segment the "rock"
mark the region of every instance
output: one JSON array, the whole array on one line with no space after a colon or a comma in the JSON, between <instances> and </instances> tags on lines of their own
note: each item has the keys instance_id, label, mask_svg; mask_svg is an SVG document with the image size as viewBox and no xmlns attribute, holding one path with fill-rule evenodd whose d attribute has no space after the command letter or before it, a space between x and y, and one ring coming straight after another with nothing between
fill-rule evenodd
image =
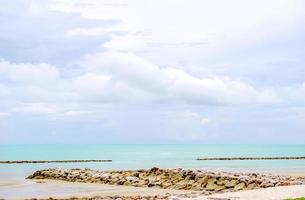
<instances>
[{"instance_id":1,"label":"rock","mask_svg":"<svg viewBox=\"0 0 305 200\"><path fill-rule=\"evenodd\" d=\"M199 191L203 190L205 186L204 187L199 183L196 184L196 183L192 185L190 189L191 190Z\"/></svg>"},{"instance_id":2,"label":"rock","mask_svg":"<svg viewBox=\"0 0 305 200\"><path fill-rule=\"evenodd\" d=\"M285 182L281 181L277 183L276 186L289 186L291 184L289 182Z\"/></svg>"},{"instance_id":3,"label":"rock","mask_svg":"<svg viewBox=\"0 0 305 200\"><path fill-rule=\"evenodd\" d=\"M151 168L150 172L153 173L159 170L160 169L156 167L152 167L154 168Z\"/></svg>"},{"instance_id":4,"label":"rock","mask_svg":"<svg viewBox=\"0 0 305 200\"><path fill-rule=\"evenodd\" d=\"M165 188L201 191L206 194L218 192L240 190L249 189L270 187L284 185L305 184L305 178L294 178L282 176L255 174L237 173L214 172L200 171L202 170L168 169L153 168L149 170L137 170L115 171L99 171L87 169L51 169L39 170L28 176L29 179L46 179L61 180L73 182L85 182L118 185L123 185L139 187L150 187Z\"/></svg>"},{"instance_id":5,"label":"rock","mask_svg":"<svg viewBox=\"0 0 305 200\"><path fill-rule=\"evenodd\" d=\"M269 182L264 182L262 183L261 183L260 187L265 188L269 187L273 187L275 185L273 183Z\"/></svg>"},{"instance_id":6,"label":"rock","mask_svg":"<svg viewBox=\"0 0 305 200\"><path fill-rule=\"evenodd\" d=\"M238 184L238 180L232 180L228 181L225 185L226 188L230 188L234 187L236 187L234 186Z\"/></svg>"},{"instance_id":7,"label":"rock","mask_svg":"<svg viewBox=\"0 0 305 200\"><path fill-rule=\"evenodd\" d=\"M174 189L185 189L188 185L188 181L184 180L182 181L181 181L175 184Z\"/></svg>"},{"instance_id":8,"label":"rock","mask_svg":"<svg viewBox=\"0 0 305 200\"><path fill-rule=\"evenodd\" d=\"M36 176L35 175L35 179L44 179L44 176L40 175Z\"/></svg>"},{"instance_id":9,"label":"rock","mask_svg":"<svg viewBox=\"0 0 305 200\"><path fill-rule=\"evenodd\" d=\"M243 182L240 183L236 185L235 184L234 190L236 191L237 190L241 190L245 188L246 186L247 185Z\"/></svg>"},{"instance_id":10,"label":"rock","mask_svg":"<svg viewBox=\"0 0 305 200\"><path fill-rule=\"evenodd\" d=\"M210 183L214 183L218 180L215 178L212 178L208 179L207 183L208 181L208 185Z\"/></svg>"},{"instance_id":11,"label":"rock","mask_svg":"<svg viewBox=\"0 0 305 200\"><path fill-rule=\"evenodd\" d=\"M220 186L212 182L208 182L208 184L206 186L206 190L211 191L220 191L225 189L225 186Z\"/></svg>"},{"instance_id":12,"label":"rock","mask_svg":"<svg viewBox=\"0 0 305 200\"><path fill-rule=\"evenodd\" d=\"M132 185L130 182L126 181L123 183L123 185L128 186Z\"/></svg>"},{"instance_id":13,"label":"rock","mask_svg":"<svg viewBox=\"0 0 305 200\"><path fill-rule=\"evenodd\" d=\"M207 185L209 178L208 176L204 176L204 177L196 181L198 182L195 182L199 185L201 185L201 187L205 187Z\"/></svg>"},{"instance_id":14,"label":"rock","mask_svg":"<svg viewBox=\"0 0 305 200\"><path fill-rule=\"evenodd\" d=\"M225 179L223 180L221 180L217 181L217 185L224 185L228 182L230 181Z\"/></svg>"},{"instance_id":15,"label":"rock","mask_svg":"<svg viewBox=\"0 0 305 200\"><path fill-rule=\"evenodd\" d=\"M170 182L163 182L162 184L162 188L168 189L167 188L171 187L172 183Z\"/></svg>"},{"instance_id":16,"label":"rock","mask_svg":"<svg viewBox=\"0 0 305 200\"><path fill-rule=\"evenodd\" d=\"M100 175L100 179L106 179L110 178L111 174L107 173L103 173L105 174Z\"/></svg>"},{"instance_id":17,"label":"rock","mask_svg":"<svg viewBox=\"0 0 305 200\"><path fill-rule=\"evenodd\" d=\"M133 183L137 182L139 179L140 178L129 176L125 178L128 182Z\"/></svg>"},{"instance_id":18,"label":"rock","mask_svg":"<svg viewBox=\"0 0 305 200\"><path fill-rule=\"evenodd\" d=\"M195 177L195 181L197 181L206 177L206 175L202 173L198 173Z\"/></svg>"},{"instance_id":19,"label":"rock","mask_svg":"<svg viewBox=\"0 0 305 200\"><path fill-rule=\"evenodd\" d=\"M255 189L256 188L256 184L254 183L252 183L248 185L247 188L248 189Z\"/></svg>"}]
</instances>

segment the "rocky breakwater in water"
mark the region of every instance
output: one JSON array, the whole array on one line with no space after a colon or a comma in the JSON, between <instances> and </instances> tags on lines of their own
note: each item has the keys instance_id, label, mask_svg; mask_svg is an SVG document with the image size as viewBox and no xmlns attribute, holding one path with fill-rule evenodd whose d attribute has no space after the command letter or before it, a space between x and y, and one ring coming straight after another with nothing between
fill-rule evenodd
<instances>
[{"instance_id":1,"label":"rocky breakwater in water","mask_svg":"<svg viewBox=\"0 0 305 200\"><path fill-rule=\"evenodd\" d=\"M27 177L29 179L46 179L61 180L74 182L98 183L102 184L121 185L143 187L154 187L168 189L188 190L203 191L207 194L218 192L232 191L280 186L288 185L305 184L305 178L296 178L284 176L266 175L254 173L235 173L213 172L197 170L179 169L165 169L153 168L149 170L139 170L117 171L99 171L87 169L48 169L40 170Z\"/></svg>"},{"instance_id":2,"label":"rocky breakwater in water","mask_svg":"<svg viewBox=\"0 0 305 200\"><path fill-rule=\"evenodd\" d=\"M45 163L71 163L78 162L76 163L85 162L112 162L112 160L16 160L14 161L0 161L0 164L28 164Z\"/></svg>"}]
</instances>

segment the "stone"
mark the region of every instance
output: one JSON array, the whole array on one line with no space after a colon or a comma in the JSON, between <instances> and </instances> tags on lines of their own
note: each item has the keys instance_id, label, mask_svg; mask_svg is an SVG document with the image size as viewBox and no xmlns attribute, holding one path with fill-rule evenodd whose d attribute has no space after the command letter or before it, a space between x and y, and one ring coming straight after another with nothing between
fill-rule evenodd
<instances>
[{"instance_id":1,"label":"stone","mask_svg":"<svg viewBox=\"0 0 305 200\"><path fill-rule=\"evenodd\" d=\"M234 187L236 187L234 186L238 184L238 180L232 180L228 181L225 185L226 188L230 188Z\"/></svg>"},{"instance_id":2,"label":"stone","mask_svg":"<svg viewBox=\"0 0 305 200\"><path fill-rule=\"evenodd\" d=\"M125 178L125 179L131 183L137 182L139 179L140 178L129 176Z\"/></svg>"},{"instance_id":3,"label":"stone","mask_svg":"<svg viewBox=\"0 0 305 200\"><path fill-rule=\"evenodd\" d=\"M201 185L201 187L205 187L207 185L209 178L210 177L206 176L198 180L197 181L196 183Z\"/></svg>"},{"instance_id":4,"label":"stone","mask_svg":"<svg viewBox=\"0 0 305 200\"><path fill-rule=\"evenodd\" d=\"M235 184L234 190L236 191L237 190L241 190L245 188L246 186L247 185L243 182L240 183L236 185Z\"/></svg>"},{"instance_id":5,"label":"stone","mask_svg":"<svg viewBox=\"0 0 305 200\"><path fill-rule=\"evenodd\" d=\"M192 190L199 191L204 190L202 189L206 186L203 187L200 183L196 183L192 185L190 189Z\"/></svg>"},{"instance_id":6,"label":"stone","mask_svg":"<svg viewBox=\"0 0 305 200\"><path fill-rule=\"evenodd\" d=\"M160 169L156 167L152 167L154 168L151 168L150 172L154 173L155 172L159 170Z\"/></svg>"},{"instance_id":7,"label":"stone","mask_svg":"<svg viewBox=\"0 0 305 200\"><path fill-rule=\"evenodd\" d=\"M215 178L212 178L208 179L207 183L208 181L208 185L210 183L214 183L218 180Z\"/></svg>"},{"instance_id":8,"label":"stone","mask_svg":"<svg viewBox=\"0 0 305 200\"><path fill-rule=\"evenodd\" d=\"M197 181L206 177L206 175L201 173L198 173L195 177L195 181Z\"/></svg>"},{"instance_id":9,"label":"stone","mask_svg":"<svg viewBox=\"0 0 305 200\"><path fill-rule=\"evenodd\" d=\"M208 184L206 186L206 190L211 191L219 191L225 189L225 186L220 186L212 182L208 182Z\"/></svg>"},{"instance_id":10,"label":"stone","mask_svg":"<svg viewBox=\"0 0 305 200\"><path fill-rule=\"evenodd\" d=\"M162 188L166 188L164 189L171 187L172 183L170 182L163 182L162 184Z\"/></svg>"},{"instance_id":11,"label":"stone","mask_svg":"<svg viewBox=\"0 0 305 200\"><path fill-rule=\"evenodd\" d=\"M221 192L239 190L261 188L284 185L305 184L305 177L293 178L286 176L281 176L257 174L214 172L210 172L198 170L172 169L167 169L153 168L149 170L136 170L114 171L99 171L87 169L60 169L56 168L52 169L39 170L28 176L29 179L46 179L61 180L73 182L86 182L116 185L125 185L139 187L152 187L200 191L206 194L211 194L217 192Z\"/></svg>"},{"instance_id":12,"label":"stone","mask_svg":"<svg viewBox=\"0 0 305 200\"><path fill-rule=\"evenodd\" d=\"M221 180L217 181L217 185L224 185L228 182L230 181L225 179L223 180Z\"/></svg>"},{"instance_id":13,"label":"stone","mask_svg":"<svg viewBox=\"0 0 305 200\"><path fill-rule=\"evenodd\" d=\"M174 189L183 189L187 187L188 183L188 181L184 180L182 181L181 181L175 184Z\"/></svg>"},{"instance_id":14,"label":"stone","mask_svg":"<svg viewBox=\"0 0 305 200\"><path fill-rule=\"evenodd\" d=\"M123 185L128 186L132 185L131 184L130 182L126 181L123 183Z\"/></svg>"},{"instance_id":15,"label":"stone","mask_svg":"<svg viewBox=\"0 0 305 200\"><path fill-rule=\"evenodd\" d=\"M264 182L262 183L261 183L260 187L265 188L269 187L273 187L275 185L273 183L269 182Z\"/></svg>"},{"instance_id":16,"label":"stone","mask_svg":"<svg viewBox=\"0 0 305 200\"><path fill-rule=\"evenodd\" d=\"M252 183L248 185L247 188L248 189L255 189L256 188L256 184L254 183Z\"/></svg>"}]
</instances>

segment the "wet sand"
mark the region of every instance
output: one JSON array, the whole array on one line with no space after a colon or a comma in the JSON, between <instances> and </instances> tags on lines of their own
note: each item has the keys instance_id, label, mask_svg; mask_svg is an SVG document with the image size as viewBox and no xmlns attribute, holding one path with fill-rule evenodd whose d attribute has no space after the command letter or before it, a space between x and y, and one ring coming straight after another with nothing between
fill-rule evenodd
<instances>
[{"instance_id":1,"label":"wet sand","mask_svg":"<svg viewBox=\"0 0 305 200\"><path fill-rule=\"evenodd\" d=\"M0 198L18 200L16 199L35 198L47 198L51 197L55 198L74 197L84 197L103 196L126 195L124 196L147 195L164 195L169 193L172 194L199 193L194 191L174 190L166 189L150 188L146 188L126 186L118 186L98 184L86 183L74 183L62 181L53 181L51 180L35 181L28 180L23 182L10 182L6 183L4 182L0 183Z\"/></svg>"},{"instance_id":2,"label":"wet sand","mask_svg":"<svg viewBox=\"0 0 305 200\"><path fill-rule=\"evenodd\" d=\"M220 199L229 200L227 199L234 200L281 200L289 198L294 198L305 197L305 185L297 185L293 186L282 186L270 188L244 191L226 193L220 194L216 194L204 197L192 198L186 200L207 200Z\"/></svg>"},{"instance_id":3,"label":"wet sand","mask_svg":"<svg viewBox=\"0 0 305 200\"><path fill-rule=\"evenodd\" d=\"M83 197L104 196L125 195L123 196L150 195L164 195L169 193L174 196L176 195L188 193L199 194L199 192L195 192L179 190L172 190L152 188L141 188L125 186L117 186L86 183L74 183L59 181L44 180L42 181L10 182L6 183L2 182L0 185L0 198L16 200L28 198L47 198L51 197L56 198ZM305 197L305 185L298 185L294 186L284 186L262 189L235 192L231 192L206 196L199 196L195 198L178 198L185 200L210 200L222 198L224 199L239 200L281 200L287 198Z\"/></svg>"}]
</instances>

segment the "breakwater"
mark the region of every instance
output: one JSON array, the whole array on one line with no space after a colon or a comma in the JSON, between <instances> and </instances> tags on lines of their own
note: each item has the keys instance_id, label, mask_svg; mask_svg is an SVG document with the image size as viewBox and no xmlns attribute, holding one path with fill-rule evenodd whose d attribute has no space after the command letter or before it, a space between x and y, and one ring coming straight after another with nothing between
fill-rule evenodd
<instances>
[{"instance_id":1,"label":"breakwater","mask_svg":"<svg viewBox=\"0 0 305 200\"><path fill-rule=\"evenodd\" d=\"M295 178L287 176L266 175L255 173L236 173L214 172L198 170L180 169L165 169L153 168L149 170L137 170L115 171L100 171L88 169L59 169L46 169L37 171L26 178L31 179L47 179L60 180L74 182L97 183L103 184L120 185L140 187L154 187L167 189L188 190L202 191L208 194L218 192L233 191L280 186L301 184L305 184L305 178Z\"/></svg>"},{"instance_id":2,"label":"breakwater","mask_svg":"<svg viewBox=\"0 0 305 200\"><path fill-rule=\"evenodd\" d=\"M208 157L198 158L195 160L298 160L305 159L305 156L299 156L297 157Z\"/></svg>"},{"instance_id":3,"label":"breakwater","mask_svg":"<svg viewBox=\"0 0 305 200\"><path fill-rule=\"evenodd\" d=\"M17 160L15 161L0 161L0 164L14 164L31 163L68 163L85 162L112 162L112 160Z\"/></svg>"}]
</instances>

